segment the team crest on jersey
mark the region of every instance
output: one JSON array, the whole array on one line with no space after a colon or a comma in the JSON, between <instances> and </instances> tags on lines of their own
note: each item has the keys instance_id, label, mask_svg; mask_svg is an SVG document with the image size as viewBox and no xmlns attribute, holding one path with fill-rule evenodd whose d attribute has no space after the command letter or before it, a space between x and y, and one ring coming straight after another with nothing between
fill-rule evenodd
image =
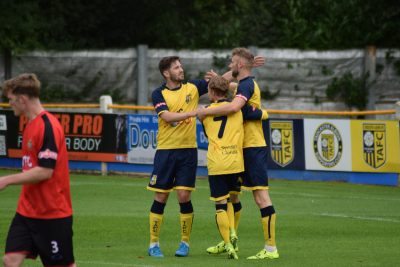
<instances>
[{"instance_id":1,"label":"team crest on jersey","mask_svg":"<svg viewBox=\"0 0 400 267\"><path fill-rule=\"evenodd\" d=\"M152 176L150 180L150 185L155 185L157 180L157 175L152 175Z\"/></svg>"},{"instance_id":2,"label":"team crest on jersey","mask_svg":"<svg viewBox=\"0 0 400 267\"><path fill-rule=\"evenodd\" d=\"M32 140L30 140L32 139L28 140L27 144L28 150L32 150L33 144L32 145Z\"/></svg>"},{"instance_id":3,"label":"team crest on jersey","mask_svg":"<svg viewBox=\"0 0 400 267\"><path fill-rule=\"evenodd\" d=\"M343 142L340 133L336 127L332 124L328 123L322 123L317 129L314 135L313 142L313 147L314 153L319 163L325 167L330 168L336 166L340 160L342 155L343 146Z\"/></svg>"},{"instance_id":4,"label":"team crest on jersey","mask_svg":"<svg viewBox=\"0 0 400 267\"><path fill-rule=\"evenodd\" d=\"M363 124L363 153L364 161L370 166L376 169L380 167L385 164L386 160L386 129L385 124Z\"/></svg>"},{"instance_id":5,"label":"team crest on jersey","mask_svg":"<svg viewBox=\"0 0 400 267\"><path fill-rule=\"evenodd\" d=\"M293 161L294 157L294 152L293 129L293 121L270 121L270 142L271 156L274 162L283 167L289 164Z\"/></svg>"},{"instance_id":6,"label":"team crest on jersey","mask_svg":"<svg viewBox=\"0 0 400 267\"><path fill-rule=\"evenodd\" d=\"M189 95L186 95L185 102L188 104L192 99L192 98L191 94L187 94Z\"/></svg>"}]
</instances>

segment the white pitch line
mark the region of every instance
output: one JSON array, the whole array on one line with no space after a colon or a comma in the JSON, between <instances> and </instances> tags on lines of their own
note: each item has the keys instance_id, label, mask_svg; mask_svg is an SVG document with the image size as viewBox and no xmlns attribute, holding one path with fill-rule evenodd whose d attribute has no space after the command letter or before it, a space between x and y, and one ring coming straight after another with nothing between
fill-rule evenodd
<instances>
[{"instance_id":1,"label":"white pitch line","mask_svg":"<svg viewBox=\"0 0 400 267\"><path fill-rule=\"evenodd\" d=\"M287 195L296 196L307 197L326 198L331 198L331 196L321 194L317 194L299 193L288 193L282 192L272 191L271 194L278 195ZM400 201L400 197L398 198L385 198L371 197L367 197L347 196L340 196L341 199L351 199L370 200L389 201Z\"/></svg>"},{"instance_id":2,"label":"white pitch line","mask_svg":"<svg viewBox=\"0 0 400 267\"><path fill-rule=\"evenodd\" d=\"M314 215L331 217L346 218L364 220L371 221L390 222L396 223L400 223L400 220L393 219L389 219L377 217L373 217L357 216L353 216L342 214L323 213L319 213L321 214L314 214Z\"/></svg>"}]
</instances>

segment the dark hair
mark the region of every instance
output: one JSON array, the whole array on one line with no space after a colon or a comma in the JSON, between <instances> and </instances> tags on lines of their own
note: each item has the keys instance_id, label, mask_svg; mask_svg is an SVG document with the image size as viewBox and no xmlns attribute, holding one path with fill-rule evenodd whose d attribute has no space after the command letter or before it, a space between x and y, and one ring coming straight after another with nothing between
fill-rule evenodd
<instances>
[{"instance_id":1,"label":"dark hair","mask_svg":"<svg viewBox=\"0 0 400 267\"><path fill-rule=\"evenodd\" d=\"M164 77L164 76L163 72L171 67L171 64L176 61L179 61L180 63L180 58L177 56L171 56L167 57L164 57L160 60L159 65L159 69L162 76Z\"/></svg>"},{"instance_id":2,"label":"dark hair","mask_svg":"<svg viewBox=\"0 0 400 267\"><path fill-rule=\"evenodd\" d=\"M39 96L41 84L36 75L32 73L26 73L18 75L18 76L11 79L5 81L3 85L3 95L6 96L10 92L15 95L26 95L30 98L38 98Z\"/></svg>"}]
</instances>

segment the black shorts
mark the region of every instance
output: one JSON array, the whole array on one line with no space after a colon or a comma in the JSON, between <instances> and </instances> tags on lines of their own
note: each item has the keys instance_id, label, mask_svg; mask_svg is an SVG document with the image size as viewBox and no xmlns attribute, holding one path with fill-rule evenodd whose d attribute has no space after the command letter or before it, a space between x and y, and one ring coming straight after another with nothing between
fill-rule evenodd
<instances>
[{"instance_id":1,"label":"black shorts","mask_svg":"<svg viewBox=\"0 0 400 267\"><path fill-rule=\"evenodd\" d=\"M267 157L268 150L267 147L252 147L243 149L245 170L243 179L243 183L242 188L249 190L268 189L268 181L267 162L268 158Z\"/></svg>"},{"instance_id":2,"label":"black shorts","mask_svg":"<svg viewBox=\"0 0 400 267\"><path fill-rule=\"evenodd\" d=\"M154 159L154 169L150 178L150 181L147 188L150 190L160 192L169 192L175 189L194 190L197 167L197 148L188 148L186 149L173 149L157 150Z\"/></svg>"},{"instance_id":3,"label":"black shorts","mask_svg":"<svg viewBox=\"0 0 400 267\"><path fill-rule=\"evenodd\" d=\"M44 266L51 266L70 265L74 263L73 247L72 242L73 231L72 230L72 216L58 219L36 219L28 218L16 213L9 230L6 243L5 253L19 253L27 255L27 258L32 258L34 259L39 255Z\"/></svg>"},{"instance_id":4,"label":"black shorts","mask_svg":"<svg viewBox=\"0 0 400 267\"><path fill-rule=\"evenodd\" d=\"M214 201L218 201L229 198L230 194L240 194L241 178L243 174L244 173L235 173L237 174L214 175L209 175L208 180L209 180L210 194L210 199Z\"/></svg>"}]
</instances>

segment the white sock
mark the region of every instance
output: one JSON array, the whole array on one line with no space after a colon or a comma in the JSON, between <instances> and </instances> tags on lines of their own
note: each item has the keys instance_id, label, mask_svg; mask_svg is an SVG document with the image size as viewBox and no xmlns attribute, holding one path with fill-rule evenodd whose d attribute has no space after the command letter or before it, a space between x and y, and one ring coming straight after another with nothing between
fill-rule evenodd
<instances>
[{"instance_id":1,"label":"white sock","mask_svg":"<svg viewBox=\"0 0 400 267\"><path fill-rule=\"evenodd\" d=\"M276 246L271 246L265 245L265 249L269 252L273 252L277 250Z\"/></svg>"},{"instance_id":2,"label":"white sock","mask_svg":"<svg viewBox=\"0 0 400 267\"><path fill-rule=\"evenodd\" d=\"M159 242L154 242L149 244L151 245L148 247L152 248L156 246L159 246Z\"/></svg>"},{"instance_id":3,"label":"white sock","mask_svg":"<svg viewBox=\"0 0 400 267\"><path fill-rule=\"evenodd\" d=\"M189 243L185 242L186 241L181 241L181 243L183 243L189 247Z\"/></svg>"}]
</instances>

